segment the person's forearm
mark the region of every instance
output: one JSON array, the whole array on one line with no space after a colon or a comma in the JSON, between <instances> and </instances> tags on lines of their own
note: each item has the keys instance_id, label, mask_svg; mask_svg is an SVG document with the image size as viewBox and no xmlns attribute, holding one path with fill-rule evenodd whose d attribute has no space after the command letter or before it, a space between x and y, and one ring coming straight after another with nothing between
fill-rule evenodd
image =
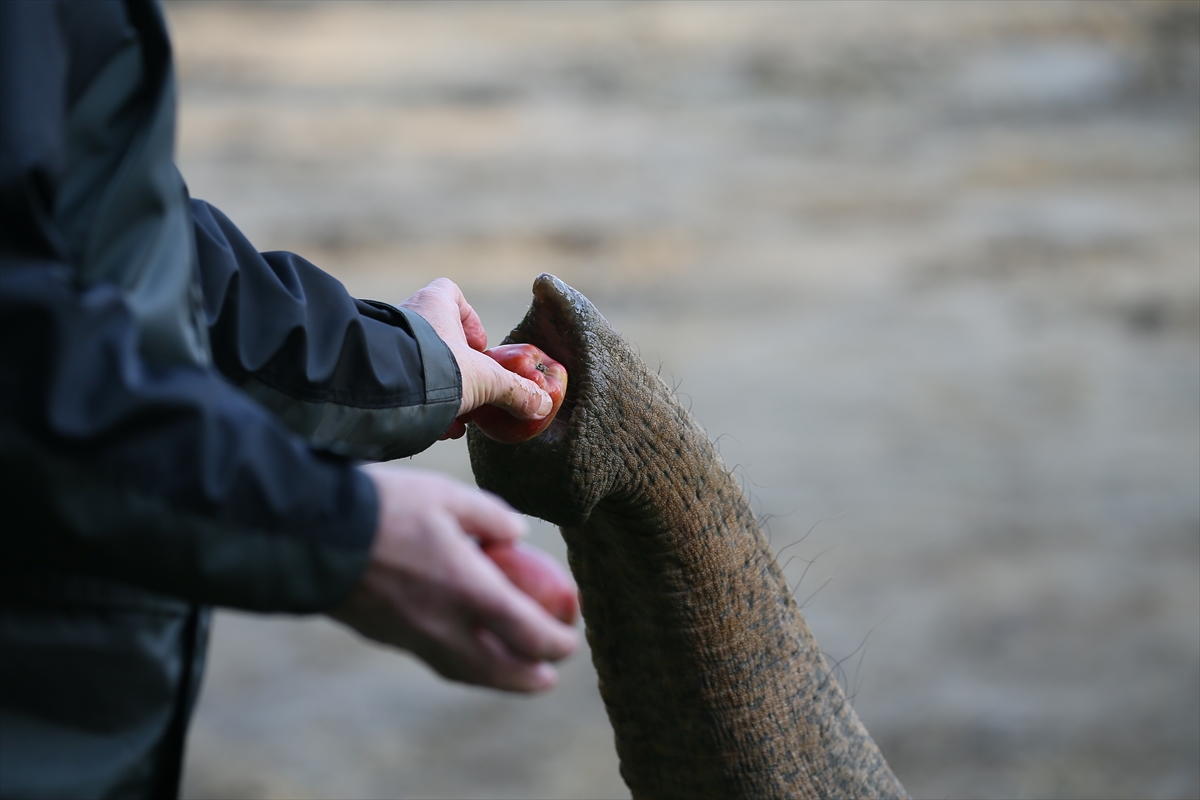
<instances>
[{"instance_id":1,"label":"person's forearm","mask_svg":"<svg viewBox=\"0 0 1200 800\"><path fill-rule=\"evenodd\" d=\"M203 201L191 201L206 313L215 363L224 374L316 446L357 458L385 460L411 455L428 447L448 428L458 412L462 391L457 363L443 341L420 316L382 303L354 300L337 280L295 254L276 252L260 254L223 214Z\"/></svg>"}]
</instances>

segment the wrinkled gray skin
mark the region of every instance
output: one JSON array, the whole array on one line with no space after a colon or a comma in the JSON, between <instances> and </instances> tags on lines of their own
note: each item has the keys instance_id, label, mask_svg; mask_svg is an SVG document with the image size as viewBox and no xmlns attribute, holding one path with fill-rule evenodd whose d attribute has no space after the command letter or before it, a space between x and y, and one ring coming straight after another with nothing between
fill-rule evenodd
<instances>
[{"instance_id":1,"label":"wrinkled gray skin","mask_svg":"<svg viewBox=\"0 0 1200 800\"><path fill-rule=\"evenodd\" d=\"M561 410L546 432L523 444L503 446L470 429L469 450L477 482L524 512L562 526L571 568L581 589L583 613L601 691L614 730L622 775L636 798L701 797L757 798L898 797L907 795L854 712L819 651L742 493L705 435L668 388L622 340L586 298L551 275L536 280L532 308L505 342L532 342L568 368L568 390Z\"/></svg>"}]
</instances>

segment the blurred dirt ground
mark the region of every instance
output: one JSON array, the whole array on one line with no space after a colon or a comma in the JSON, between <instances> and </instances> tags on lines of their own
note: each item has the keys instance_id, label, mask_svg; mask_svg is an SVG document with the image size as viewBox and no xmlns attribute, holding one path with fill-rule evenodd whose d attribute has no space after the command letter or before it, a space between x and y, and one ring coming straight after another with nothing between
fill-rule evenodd
<instances>
[{"instance_id":1,"label":"blurred dirt ground","mask_svg":"<svg viewBox=\"0 0 1200 800\"><path fill-rule=\"evenodd\" d=\"M583 291L688 400L767 515L776 549L809 537L783 556L819 642L843 666L856 706L909 790L926 797L1194 797L1200 794L1200 2L1092 3L786 4L170 4L182 91L178 159L192 192L225 210L261 249L292 249L335 273L358 295L397 301L439 274L459 281L497 342L524 312L533 276L550 270ZM586 652L563 668L561 688L537 699L514 698L444 683L414 660L365 645L328 622L221 613L190 745L184 793L189 797L617 797L626 795ZM462 442L439 444L414 462L471 479ZM534 540L561 555L556 530L539 524Z\"/></svg>"}]
</instances>

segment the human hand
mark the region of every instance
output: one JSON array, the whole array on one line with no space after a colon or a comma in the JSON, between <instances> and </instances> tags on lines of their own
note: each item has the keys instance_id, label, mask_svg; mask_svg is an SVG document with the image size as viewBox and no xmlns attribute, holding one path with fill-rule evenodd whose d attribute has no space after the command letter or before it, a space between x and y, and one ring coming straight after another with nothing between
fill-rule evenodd
<instances>
[{"instance_id":1,"label":"human hand","mask_svg":"<svg viewBox=\"0 0 1200 800\"><path fill-rule=\"evenodd\" d=\"M552 410L552 402L548 394L531 382L503 368L493 359L483 354L487 346L487 337L479 317L466 300L458 286L448 279L439 277L400 305L421 315L434 329L451 350L458 364L463 384L463 395L458 417L441 438L460 438L465 432L465 415L482 405L490 404L502 407L520 419L542 419Z\"/></svg>"},{"instance_id":2,"label":"human hand","mask_svg":"<svg viewBox=\"0 0 1200 800\"><path fill-rule=\"evenodd\" d=\"M329 614L369 638L411 651L448 679L519 692L548 690L557 682L553 663L571 654L579 644L574 629L561 623L511 583L479 546L517 541L524 531L524 520L496 498L434 473L375 464L362 467L376 485L380 505L376 536L366 571L352 594Z\"/></svg>"}]
</instances>

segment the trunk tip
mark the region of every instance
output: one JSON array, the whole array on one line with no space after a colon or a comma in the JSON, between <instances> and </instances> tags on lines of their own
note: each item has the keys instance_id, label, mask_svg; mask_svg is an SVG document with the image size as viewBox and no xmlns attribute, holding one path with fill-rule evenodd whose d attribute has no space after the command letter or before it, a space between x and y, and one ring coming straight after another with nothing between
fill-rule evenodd
<instances>
[{"instance_id":1,"label":"trunk tip","mask_svg":"<svg viewBox=\"0 0 1200 800\"><path fill-rule=\"evenodd\" d=\"M577 290L553 274L543 272L535 279L532 289L534 300L534 307L541 307L561 324L580 330L591 327L590 320L593 324L598 314L588 299Z\"/></svg>"},{"instance_id":2,"label":"trunk tip","mask_svg":"<svg viewBox=\"0 0 1200 800\"><path fill-rule=\"evenodd\" d=\"M535 279L532 289L534 295L537 300L544 302L555 300L561 303L571 304L571 295L575 293L573 289L555 275L548 273L542 273Z\"/></svg>"}]
</instances>

